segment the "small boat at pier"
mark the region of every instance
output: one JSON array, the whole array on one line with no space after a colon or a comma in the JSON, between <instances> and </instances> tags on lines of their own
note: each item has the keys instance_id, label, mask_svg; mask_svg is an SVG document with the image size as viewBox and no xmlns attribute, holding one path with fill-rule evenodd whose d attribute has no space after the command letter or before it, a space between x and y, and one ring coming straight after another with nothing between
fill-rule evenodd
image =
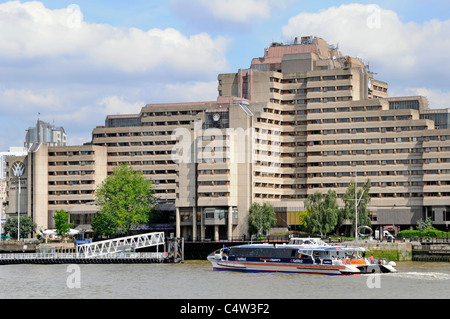
<instances>
[{"instance_id":1,"label":"small boat at pier","mask_svg":"<svg viewBox=\"0 0 450 319\"><path fill-rule=\"evenodd\" d=\"M330 245L317 238L293 238L286 244L250 244L235 246L229 248L225 247L211 253L207 258L212 264L214 270L223 271L264 272L278 272L335 275L370 274L373 273L392 273L397 272L395 262L389 262L383 259L371 260L365 256L368 249L362 247L352 246L336 246Z\"/></svg>"}]
</instances>

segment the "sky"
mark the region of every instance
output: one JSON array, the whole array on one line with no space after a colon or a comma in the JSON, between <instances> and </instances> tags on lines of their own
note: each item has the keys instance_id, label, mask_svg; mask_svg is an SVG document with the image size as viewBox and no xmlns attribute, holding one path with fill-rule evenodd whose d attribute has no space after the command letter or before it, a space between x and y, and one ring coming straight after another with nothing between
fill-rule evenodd
<instances>
[{"instance_id":1,"label":"sky","mask_svg":"<svg viewBox=\"0 0 450 319\"><path fill-rule=\"evenodd\" d=\"M217 74L232 73L249 67L252 58L264 56L264 50L272 41L289 43L295 36L313 35L323 38L330 44L338 45L343 55L357 56L368 63L377 80L389 82L389 96L425 95L429 100L431 108L450 108L450 0L331 1L325 0L171 0L165 1L143 0L82 0L0 1L0 153L14 146L22 146L27 128L35 125L38 118L64 128L68 136L68 145L80 145L91 140L92 129L104 124L106 115L119 114L137 114L145 104L205 101L214 101L217 97Z\"/></svg>"}]
</instances>

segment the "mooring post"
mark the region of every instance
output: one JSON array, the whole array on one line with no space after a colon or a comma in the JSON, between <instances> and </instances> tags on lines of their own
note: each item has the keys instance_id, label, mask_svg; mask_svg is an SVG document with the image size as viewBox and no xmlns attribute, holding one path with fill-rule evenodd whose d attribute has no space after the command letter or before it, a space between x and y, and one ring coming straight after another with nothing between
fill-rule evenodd
<instances>
[{"instance_id":1,"label":"mooring post","mask_svg":"<svg viewBox=\"0 0 450 319\"><path fill-rule=\"evenodd\" d=\"M181 262L184 263L184 237L182 237L181 240L181 247L182 245L181 250Z\"/></svg>"}]
</instances>

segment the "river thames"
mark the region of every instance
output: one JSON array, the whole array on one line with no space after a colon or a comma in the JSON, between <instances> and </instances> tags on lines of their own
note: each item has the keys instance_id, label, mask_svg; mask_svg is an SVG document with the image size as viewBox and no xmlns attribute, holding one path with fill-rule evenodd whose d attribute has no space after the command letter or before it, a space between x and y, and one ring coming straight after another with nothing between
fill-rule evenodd
<instances>
[{"instance_id":1,"label":"river thames","mask_svg":"<svg viewBox=\"0 0 450 319\"><path fill-rule=\"evenodd\" d=\"M407 299L450 299L450 263L412 262L397 262L398 273L392 274L359 275L355 276L332 276L276 273L245 273L213 271L209 261L187 261L182 264L112 264L100 265L96 264L70 265L0 265L0 299L47 299L101 299L139 299L144 298L159 299L284 299L311 298L384 299L396 298Z\"/></svg>"}]
</instances>

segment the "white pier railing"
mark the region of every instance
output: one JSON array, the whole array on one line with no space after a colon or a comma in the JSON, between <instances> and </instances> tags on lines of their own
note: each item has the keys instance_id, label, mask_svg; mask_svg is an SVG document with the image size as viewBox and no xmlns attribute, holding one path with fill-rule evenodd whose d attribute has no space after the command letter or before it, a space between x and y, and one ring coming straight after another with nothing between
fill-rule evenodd
<instances>
[{"instance_id":1,"label":"white pier railing","mask_svg":"<svg viewBox=\"0 0 450 319\"><path fill-rule=\"evenodd\" d=\"M83 259L75 253L5 253L0 255L0 261L17 260L34 260L38 259L43 260L61 260L68 259L66 260ZM148 252L146 253L120 253L104 254L95 258L102 259L148 259L163 260L168 254L164 252Z\"/></svg>"},{"instance_id":2,"label":"white pier railing","mask_svg":"<svg viewBox=\"0 0 450 319\"><path fill-rule=\"evenodd\" d=\"M134 249L150 247L156 246L158 252L158 245L165 245L164 232L155 232L149 233L136 235L132 236L124 237L101 241L85 244L77 245L77 257L82 257L86 258L95 257L122 252L126 249Z\"/></svg>"}]
</instances>

